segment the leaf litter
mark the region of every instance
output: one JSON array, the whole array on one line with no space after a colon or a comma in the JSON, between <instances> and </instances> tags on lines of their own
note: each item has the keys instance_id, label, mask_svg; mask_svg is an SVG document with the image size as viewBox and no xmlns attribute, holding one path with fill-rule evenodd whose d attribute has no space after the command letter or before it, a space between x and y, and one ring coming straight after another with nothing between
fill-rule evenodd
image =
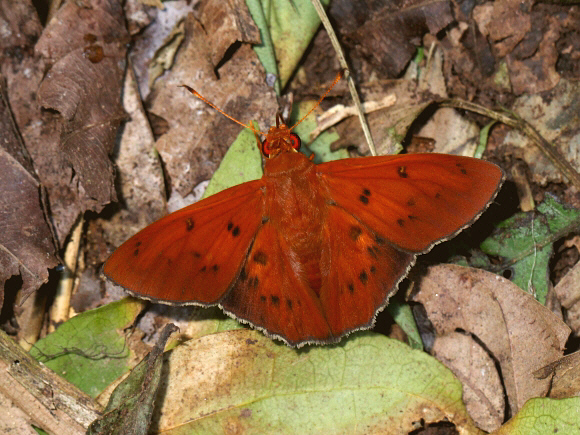
<instances>
[{"instance_id":1,"label":"leaf litter","mask_svg":"<svg viewBox=\"0 0 580 435\"><path fill-rule=\"evenodd\" d=\"M18 233L10 240L33 254L20 255L21 264L34 264L36 279L28 281L21 269L3 265L2 279L22 274L24 294L38 288L56 263L55 248L63 246L77 217L89 210L87 229L77 277L76 295L98 294L96 298L73 297L76 312L118 297L110 284L100 281L98 269L114 247L134 232L166 213L168 197L188 198L199 183L209 180L241 129L177 87L182 84L191 86L233 117L268 128L277 109L276 93L292 91L297 103L318 98L338 70L324 31L315 34L317 22L300 23L301 32L287 32L309 2L292 1L291 17L274 30L281 15L271 13L289 2L261 1L265 29L241 1L165 2L156 7L129 0L123 10L115 0L94 2L66 2L45 26L27 1L2 16L12 33L2 41L4 52L2 66L9 111L3 113L3 124L12 115L27 152L11 142L0 163L17 162L19 176L9 177L7 188L20 177L31 182L27 193L19 192L9 204L21 204L17 224L32 223L41 238L26 239L28 231ZM171 427L179 427L200 404L206 407L199 427L250 431L276 424L282 432L311 423L313 433L341 424L339 431L356 426L364 432L385 431L384 413L398 411L394 434L419 429L413 420L435 425L445 417L461 433L516 430L575 429L572 409L579 409L575 398L557 403L548 398L577 397L578 310L577 267L570 263L567 275L555 279L550 269L564 250L550 248L579 232L576 226L554 230L547 216L544 238L551 246L542 262L537 255L531 262L548 301L553 293L559 317L508 280L490 272L439 265L409 279L416 285L408 300L426 308L435 340L429 351L452 370L457 380L443 395L429 399L430 405L377 399L366 409L353 391L372 391L381 375L369 369L392 358L398 373L381 388L411 381L417 372L408 367L439 364L432 357L372 333L357 334L339 345L296 352L273 343L256 332L232 331L240 326L208 310L201 313L180 308L158 307L138 317L139 307L126 303L106 306L120 319L140 318L128 347L140 357L170 319L183 329L168 345L175 349L164 364L183 364L195 383L184 383L184 375L170 373L157 401L148 390L146 416L154 402L154 428L166 427L158 412L181 398L192 388L207 399L187 407L171 405ZM490 108L504 106L532 124L567 160L577 165L577 89L580 16L576 6L524 3L505 0L474 5L444 2L393 4L336 0L329 9L366 102L394 95L396 104L368 115L373 135L383 153L415 145L444 152L473 155L486 120L454 109L436 106L449 97L462 97ZM509 169L519 164L538 211L545 216L550 194L579 209L578 192L522 133L497 125L491 128L486 157ZM512 215L519 201L509 181L494 207L470 231L480 241L491 235L489 229L497 226L495 237L538 248L525 231L520 235L497 224ZM366 154L357 119L348 118L336 125L329 137L341 137L330 146L341 153ZM486 257L474 247L456 252L496 273L510 256L499 250ZM238 379L240 393L254 393L252 401L231 397L221 381ZM340 84L323 104L323 109L337 103L350 105ZM311 402L328 404L329 421L313 416ZM273 358L277 362L268 373L243 371ZM267 70L258 61L260 35L272 38L272 47L259 56ZM308 367L311 378L284 377L295 367ZM63 341L51 352L55 355L72 347L65 327ZM286 406L293 410L292 420L269 419ZM283 392L305 398L279 407ZM268 86L266 71L280 74L278 87ZM379 350L373 357L352 352L355 347ZM0 216L3 227L17 215L14 211ZM316 150L317 155L331 154L325 140ZM242 168L242 174L259 169L259 159L251 159L251 169ZM403 354L410 358L408 365L396 365ZM38 190L47 191L45 208ZM389 33L377 31L392 21ZM549 413L552 422L542 420L541 413ZM439 249L425 261L436 261ZM555 218L561 205L551 205ZM206 357L207 367L194 366ZM439 376L453 378L444 368ZM296 388L280 387L290 380ZM327 374L341 372L341 380Z\"/></svg>"}]
</instances>

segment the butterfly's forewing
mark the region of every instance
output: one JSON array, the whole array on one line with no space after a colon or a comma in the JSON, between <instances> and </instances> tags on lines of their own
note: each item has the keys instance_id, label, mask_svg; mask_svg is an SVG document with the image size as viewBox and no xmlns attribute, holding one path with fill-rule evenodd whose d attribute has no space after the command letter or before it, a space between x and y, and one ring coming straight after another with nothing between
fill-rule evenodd
<instances>
[{"instance_id":1,"label":"butterfly's forewing","mask_svg":"<svg viewBox=\"0 0 580 435\"><path fill-rule=\"evenodd\" d=\"M214 304L221 298L239 274L241 265L261 224L263 205L262 179L233 187L169 215L147 227L120 246L105 263L104 272L110 279L136 295L153 300L177 303Z\"/></svg>"},{"instance_id":2,"label":"butterfly's forewing","mask_svg":"<svg viewBox=\"0 0 580 435\"><path fill-rule=\"evenodd\" d=\"M242 268L239 278L232 289L220 303L223 308L238 318L281 338L293 346L307 341L332 341L333 335L318 297L308 284L295 257L291 247L286 244L285 240L271 223L265 223L258 232L246 261Z\"/></svg>"},{"instance_id":3,"label":"butterfly's forewing","mask_svg":"<svg viewBox=\"0 0 580 435\"><path fill-rule=\"evenodd\" d=\"M323 184L327 186L332 201L355 217L389 242L406 251L419 253L428 250L434 243L451 237L473 221L487 206L499 189L504 173L495 165L478 159L442 154L410 154L399 156L388 156L358 159L346 159L319 165L317 169Z\"/></svg>"}]
</instances>

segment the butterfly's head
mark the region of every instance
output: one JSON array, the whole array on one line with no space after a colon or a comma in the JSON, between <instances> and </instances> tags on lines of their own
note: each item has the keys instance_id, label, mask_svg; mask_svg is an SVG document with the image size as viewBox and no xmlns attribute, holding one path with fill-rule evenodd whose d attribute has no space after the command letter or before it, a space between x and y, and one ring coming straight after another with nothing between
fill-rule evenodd
<instances>
[{"instance_id":1,"label":"butterfly's head","mask_svg":"<svg viewBox=\"0 0 580 435\"><path fill-rule=\"evenodd\" d=\"M342 77L345 71L340 71L337 75L333 83L319 100L300 120L289 128L279 112L276 117L276 126L272 126L266 134L255 128L251 124L247 125L229 115L217 107L196 91L187 85L180 85L214 109L236 123L253 131L257 138L263 155L268 158L274 157L284 152L295 152L299 150L301 145L301 141L298 135L291 131L311 114L315 110L330 91ZM265 139L260 143L259 136L265 136Z\"/></svg>"},{"instance_id":2,"label":"butterfly's head","mask_svg":"<svg viewBox=\"0 0 580 435\"><path fill-rule=\"evenodd\" d=\"M288 127L284 121L280 113L278 113L276 117L276 126L272 126L261 143L261 150L263 155L268 158L272 158L281 153L286 152L295 152L299 150L301 145L300 137L296 134L291 132L291 128Z\"/></svg>"}]
</instances>

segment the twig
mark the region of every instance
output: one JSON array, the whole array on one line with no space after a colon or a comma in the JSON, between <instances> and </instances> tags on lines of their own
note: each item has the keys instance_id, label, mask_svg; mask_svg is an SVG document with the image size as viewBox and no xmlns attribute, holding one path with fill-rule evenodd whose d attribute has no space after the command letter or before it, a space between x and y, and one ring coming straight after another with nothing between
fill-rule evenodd
<instances>
[{"instance_id":1,"label":"twig","mask_svg":"<svg viewBox=\"0 0 580 435\"><path fill-rule=\"evenodd\" d=\"M35 360L2 331L0 329L0 392L10 399L23 411L29 416L35 425L51 433L57 433L61 435L83 434L90 423L99 416L100 407L93 399Z\"/></svg>"},{"instance_id":2,"label":"twig","mask_svg":"<svg viewBox=\"0 0 580 435\"><path fill-rule=\"evenodd\" d=\"M345 69L345 74L351 95L357 110L362 129L372 155L376 156L377 154L373 139L363 111L360 99L355 85L354 80L350 74L347 62L337 37L322 5L319 0L311 0L330 38L332 44L338 57L341 68Z\"/></svg>"},{"instance_id":3,"label":"twig","mask_svg":"<svg viewBox=\"0 0 580 435\"><path fill-rule=\"evenodd\" d=\"M82 238L82 231L84 224L84 219L82 215L77 221L73 229L69 242L66 247L64 258L65 269L62 274L57 289L54 301L50 310L50 317L51 323L49 326L49 332L54 332L57 326L69 319L70 305L76 273L78 255L80 247L80 243Z\"/></svg>"},{"instance_id":4,"label":"twig","mask_svg":"<svg viewBox=\"0 0 580 435\"><path fill-rule=\"evenodd\" d=\"M546 156L566 178L580 190L580 175L576 170L561 154L556 147L551 144L541 136L539 132L530 124L515 114L510 115L491 110L470 102L458 99L450 99L441 103L441 107L452 107L472 111L496 120L521 131L536 144L539 148Z\"/></svg>"},{"instance_id":5,"label":"twig","mask_svg":"<svg viewBox=\"0 0 580 435\"><path fill-rule=\"evenodd\" d=\"M358 114L357 108L354 106L345 107L342 103L334 106L319 116L317 118L318 126L309 134L309 141L313 141L317 137L324 131L350 116ZM396 102L396 94L389 94L379 101L369 101L362 104L363 113L367 114L379 110L393 106Z\"/></svg>"}]
</instances>

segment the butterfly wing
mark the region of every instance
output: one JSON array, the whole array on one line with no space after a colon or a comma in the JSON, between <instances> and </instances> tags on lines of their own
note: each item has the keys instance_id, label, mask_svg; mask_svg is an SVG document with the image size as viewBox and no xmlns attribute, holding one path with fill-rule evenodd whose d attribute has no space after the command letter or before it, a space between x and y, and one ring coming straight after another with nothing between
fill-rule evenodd
<instances>
[{"instance_id":1,"label":"butterfly wing","mask_svg":"<svg viewBox=\"0 0 580 435\"><path fill-rule=\"evenodd\" d=\"M320 301L325 318L330 327L332 336L338 338L352 331L371 327L378 310L386 305L388 298L396 289L398 284L405 276L415 260L415 255L397 248L341 207L329 206L325 228L326 249L322 251L322 264L326 265L323 271L323 283L320 293Z\"/></svg>"},{"instance_id":2,"label":"butterfly wing","mask_svg":"<svg viewBox=\"0 0 580 435\"><path fill-rule=\"evenodd\" d=\"M105 263L104 272L112 281L138 296L156 301L207 305L216 304L238 276L240 269L258 229L261 225L264 199L262 180L256 180L230 188L169 215L142 230L119 247Z\"/></svg>"},{"instance_id":3,"label":"butterfly wing","mask_svg":"<svg viewBox=\"0 0 580 435\"><path fill-rule=\"evenodd\" d=\"M415 253L425 252L436 243L452 237L476 219L495 196L503 180L503 172L497 165L477 159L450 155L428 153L341 160L318 165L317 171L333 202L369 227L376 234L403 250Z\"/></svg>"},{"instance_id":4,"label":"butterfly wing","mask_svg":"<svg viewBox=\"0 0 580 435\"><path fill-rule=\"evenodd\" d=\"M332 341L333 337L318 296L309 286L300 263L291 248L273 224L269 222L264 224L260 229L240 273L239 278L220 304L223 309L237 318L285 341L293 346L312 341L323 342Z\"/></svg>"},{"instance_id":5,"label":"butterfly wing","mask_svg":"<svg viewBox=\"0 0 580 435\"><path fill-rule=\"evenodd\" d=\"M339 160L317 166L317 172L329 195L329 206L324 229L327 249L323 250L321 263L326 265L319 301L333 337L339 337L355 330L371 327L377 312L386 305L388 299L415 260L416 253L424 252L437 242L452 236L473 221L486 207L498 191L503 178L503 171L493 164L472 158L433 154L417 154L411 155Z\"/></svg>"}]
</instances>

